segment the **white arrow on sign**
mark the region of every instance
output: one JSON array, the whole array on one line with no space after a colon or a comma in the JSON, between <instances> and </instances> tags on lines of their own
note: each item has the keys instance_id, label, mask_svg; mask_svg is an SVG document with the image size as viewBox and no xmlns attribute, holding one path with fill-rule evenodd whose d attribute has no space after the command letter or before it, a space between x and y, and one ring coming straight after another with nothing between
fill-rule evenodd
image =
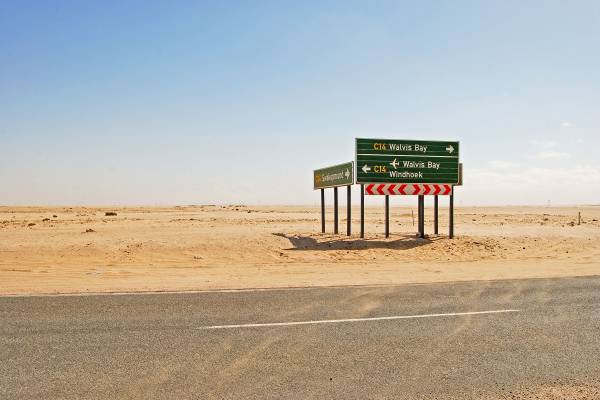
<instances>
[{"instance_id":1,"label":"white arrow on sign","mask_svg":"<svg viewBox=\"0 0 600 400\"><path fill-rule=\"evenodd\" d=\"M450 145L445 149L451 154L452 154L454 150L454 147L451 145Z\"/></svg>"},{"instance_id":2,"label":"white arrow on sign","mask_svg":"<svg viewBox=\"0 0 600 400\"><path fill-rule=\"evenodd\" d=\"M348 168L345 173L346 180L347 179L348 179L350 175L350 172Z\"/></svg>"},{"instance_id":3,"label":"white arrow on sign","mask_svg":"<svg viewBox=\"0 0 600 400\"><path fill-rule=\"evenodd\" d=\"M396 161L398 160L395 158L391 163L390 161L390 165L394 167L394 169L398 169L396 168L398 167L400 163Z\"/></svg>"},{"instance_id":4,"label":"white arrow on sign","mask_svg":"<svg viewBox=\"0 0 600 400\"><path fill-rule=\"evenodd\" d=\"M371 171L371 168L367 166L369 165L365 164L362 169L362 171L365 173L369 173L367 172Z\"/></svg>"}]
</instances>

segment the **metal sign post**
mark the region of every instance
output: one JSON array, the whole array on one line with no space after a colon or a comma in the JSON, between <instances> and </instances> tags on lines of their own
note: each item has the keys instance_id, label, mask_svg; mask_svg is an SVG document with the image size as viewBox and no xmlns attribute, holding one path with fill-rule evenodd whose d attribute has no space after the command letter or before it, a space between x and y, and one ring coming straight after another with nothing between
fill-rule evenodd
<instances>
[{"instance_id":1,"label":"metal sign post","mask_svg":"<svg viewBox=\"0 0 600 400\"><path fill-rule=\"evenodd\" d=\"M338 234L338 188L334 186L334 234Z\"/></svg>"},{"instance_id":2,"label":"metal sign post","mask_svg":"<svg viewBox=\"0 0 600 400\"><path fill-rule=\"evenodd\" d=\"M388 238L389 238L389 213L389 197L387 194L385 197L385 237Z\"/></svg>"},{"instance_id":3,"label":"metal sign post","mask_svg":"<svg viewBox=\"0 0 600 400\"><path fill-rule=\"evenodd\" d=\"M425 198L422 194L418 196L419 202L418 200L419 206L419 238L424 238L425 236L425 210L424 208Z\"/></svg>"},{"instance_id":4,"label":"metal sign post","mask_svg":"<svg viewBox=\"0 0 600 400\"><path fill-rule=\"evenodd\" d=\"M338 187L343 186L348 186L348 196L347 200L348 210L348 235L350 235L350 221L351 193L350 189L354 182L354 162L341 164L316 170L313 173L315 190L321 189L321 224L322 232L325 233L325 197L324 190L327 188L334 188L334 233L338 235L338 222L339 218L338 211Z\"/></svg>"},{"instance_id":5,"label":"metal sign post","mask_svg":"<svg viewBox=\"0 0 600 400\"><path fill-rule=\"evenodd\" d=\"M360 238L364 238L365 227L364 224L364 196L365 194L364 185L360 184L361 197L360 218Z\"/></svg>"},{"instance_id":6,"label":"metal sign post","mask_svg":"<svg viewBox=\"0 0 600 400\"><path fill-rule=\"evenodd\" d=\"M452 193L449 197L449 237L451 240L454 236L454 194Z\"/></svg>"},{"instance_id":7,"label":"metal sign post","mask_svg":"<svg viewBox=\"0 0 600 400\"><path fill-rule=\"evenodd\" d=\"M325 233L325 189L320 189L321 193L321 221L322 233Z\"/></svg>"},{"instance_id":8,"label":"metal sign post","mask_svg":"<svg viewBox=\"0 0 600 400\"><path fill-rule=\"evenodd\" d=\"M438 195L435 195L434 198L434 234L439 234L439 225L438 221L439 213L439 200Z\"/></svg>"},{"instance_id":9,"label":"metal sign post","mask_svg":"<svg viewBox=\"0 0 600 400\"><path fill-rule=\"evenodd\" d=\"M351 236L351 185L348 185L347 188L347 236Z\"/></svg>"}]
</instances>

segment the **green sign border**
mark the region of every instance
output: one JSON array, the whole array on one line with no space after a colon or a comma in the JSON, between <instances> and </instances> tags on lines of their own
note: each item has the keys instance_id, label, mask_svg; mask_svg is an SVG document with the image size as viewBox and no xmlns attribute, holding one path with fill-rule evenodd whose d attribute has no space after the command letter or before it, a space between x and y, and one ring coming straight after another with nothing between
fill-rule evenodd
<instances>
[{"instance_id":1,"label":"green sign border","mask_svg":"<svg viewBox=\"0 0 600 400\"><path fill-rule=\"evenodd\" d=\"M354 166L355 164L353 160L349 162L343 163L322 168L314 170L313 173L313 186L314 190L330 188L337 187L349 186L354 184L354 179L355 173ZM319 186L318 187L316 177L319 172L338 169L350 169L350 175L349 179L339 183L329 185Z\"/></svg>"},{"instance_id":2,"label":"green sign border","mask_svg":"<svg viewBox=\"0 0 600 400\"><path fill-rule=\"evenodd\" d=\"M356 172L356 184L377 183L424 183L422 184L435 183L457 185L460 183L460 173L459 169L460 159L460 141L452 140L431 140L380 138L355 138L355 163L357 167ZM447 144L457 145L456 153L448 156L439 156L441 155L430 156L419 154L396 154L391 151L385 151L377 152L372 150L365 152L361 151L362 157L369 157L373 158L386 157L395 157L403 161L419 159L421 161L425 159L438 162L456 160L457 167L456 172L451 174L456 176L456 181L451 180L440 177L440 179L434 178L419 179L409 178L405 179L399 178L383 178L374 176L370 179L359 172L359 149L358 140L366 141L387 142L401 142L417 144L437 143L446 145ZM421 169L415 169L415 171L424 171ZM447 173L439 175L449 175ZM400 150L399 153L404 153Z\"/></svg>"}]
</instances>

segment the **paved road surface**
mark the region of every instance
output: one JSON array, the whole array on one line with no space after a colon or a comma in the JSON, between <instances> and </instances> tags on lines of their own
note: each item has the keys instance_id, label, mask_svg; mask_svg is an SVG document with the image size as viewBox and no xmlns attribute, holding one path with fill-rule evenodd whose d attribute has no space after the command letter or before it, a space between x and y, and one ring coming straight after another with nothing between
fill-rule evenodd
<instances>
[{"instance_id":1,"label":"paved road surface","mask_svg":"<svg viewBox=\"0 0 600 400\"><path fill-rule=\"evenodd\" d=\"M541 393L568 393L561 398L600 398L600 286L600 277L585 278L342 288L325 288L208 293L0 298L0 399L224 398L229 399L278 398L533 398ZM472 314L483 310L495 313Z\"/></svg>"}]
</instances>

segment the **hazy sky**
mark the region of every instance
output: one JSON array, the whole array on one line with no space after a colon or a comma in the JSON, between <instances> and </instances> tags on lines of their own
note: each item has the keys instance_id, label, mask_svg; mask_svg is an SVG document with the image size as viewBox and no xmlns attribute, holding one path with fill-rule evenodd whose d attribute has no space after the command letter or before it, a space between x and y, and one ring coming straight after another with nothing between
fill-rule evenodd
<instances>
[{"instance_id":1,"label":"hazy sky","mask_svg":"<svg viewBox=\"0 0 600 400\"><path fill-rule=\"evenodd\" d=\"M600 2L555 1L343 1L216 1L212 2L140 1L0 1L0 204L196 204L200 203L307 204L318 203L318 193L312 191L312 170L354 158L354 137L460 140L465 184L457 193L458 204L545 204L600 203ZM393 199L398 205L413 199Z\"/></svg>"}]
</instances>

